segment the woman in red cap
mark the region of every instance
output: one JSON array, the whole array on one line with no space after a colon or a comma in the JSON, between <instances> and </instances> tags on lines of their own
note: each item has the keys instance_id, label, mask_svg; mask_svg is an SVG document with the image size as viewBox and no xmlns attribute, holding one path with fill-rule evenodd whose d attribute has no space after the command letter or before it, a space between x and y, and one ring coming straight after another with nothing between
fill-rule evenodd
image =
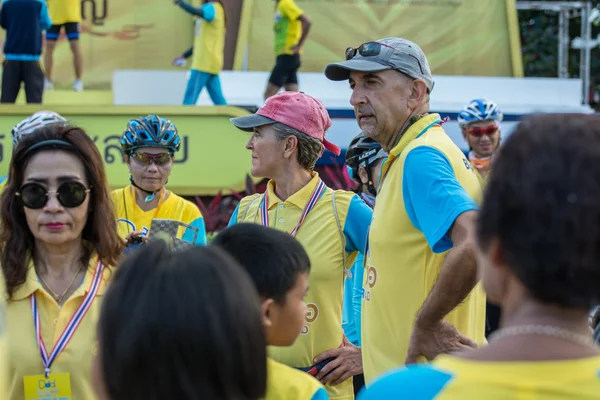
<instances>
[{"instance_id":1,"label":"woman in red cap","mask_svg":"<svg viewBox=\"0 0 600 400\"><path fill-rule=\"evenodd\" d=\"M324 105L318 100L304 93L284 92L269 98L256 114L231 119L236 128L253 133L246 147L252 152L252 176L270 178L266 192L246 197L241 200L230 221L230 225L244 222L261 224L287 232L301 242L309 255L312 267L309 281L310 291L306 296L307 311L306 322L301 336L291 348L273 347L269 349L270 357L287 365L305 370L314 375L325 384L331 399L345 400L354 398L351 377L362 372L361 350L349 343L344 336L342 326L343 283L345 271L350 268L358 252L364 251L372 210L355 193L328 188L313 169L324 148L339 156L340 149L323 137L332 124Z\"/></svg>"}]
</instances>

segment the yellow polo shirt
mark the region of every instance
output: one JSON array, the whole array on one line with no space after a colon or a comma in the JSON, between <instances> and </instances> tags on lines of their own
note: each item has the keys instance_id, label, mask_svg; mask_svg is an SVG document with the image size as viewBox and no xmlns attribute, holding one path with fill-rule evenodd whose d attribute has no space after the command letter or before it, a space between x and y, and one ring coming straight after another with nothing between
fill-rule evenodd
<instances>
[{"instance_id":1,"label":"yellow polo shirt","mask_svg":"<svg viewBox=\"0 0 600 400\"><path fill-rule=\"evenodd\" d=\"M35 294L38 306L41 334L48 352L52 349L79 306L90 287L97 265L97 257L92 257L83 283L66 302L61 308L48 293L42 288L32 264L29 268L25 283L16 290L12 299L7 302L7 324L10 347L8 355L9 365L9 376L8 390L2 398L8 400L24 400L24 376L44 374L44 369L36 338L34 323L30 300L30 295ZM58 356L51 367L51 373L70 373L72 399L95 400L96 396L91 384L91 364L93 357L97 351L96 326L100 313L100 308L107 284L113 272L113 268L105 268L100 286L96 298L65 349ZM2 287L3 298L7 298L5 287Z\"/></svg>"},{"instance_id":2,"label":"yellow polo shirt","mask_svg":"<svg viewBox=\"0 0 600 400\"><path fill-rule=\"evenodd\" d=\"M442 354L432 364L400 369L376 381L357 398L361 400L410 399L461 400L503 400L508 399L531 400L591 400L599 398L600 388L600 357L593 357L569 360L518 362L488 362L469 360Z\"/></svg>"},{"instance_id":3,"label":"yellow polo shirt","mask_svg":"<svg viewBox=\"0 0 600 400\"><path fill-rule=\"evenodd\" d=\"M50 0L47 1L50 17L53 25L60 25L71 22L72 23L81 23L81 0Z\"/></svg>"},{"instance_id":4,"label":"yellow polo shirt","mask_svg":"<svg viewBox=\"0 0 600 400\"><path fill-rule=\"evenodd\" d=\"M220 73L223 67L225 38L226 29L225 24L225 16L223 6L218 2L208 2L201 7L204 11L205 19L199 18L196 21L195 34L191 69L216 75ZM208 14L212 17L208 19Z\"/></svg>"},{"instance_id":5,"label":"yellow polo shirt","mask_svg":"<svg viewBox=\"0 0 600 400\"><path fill-rule=\"evenodd\" d=\"M441 121L437 113L422 118L410 127L384 163L369 238L365 276L363 284L362 341L364 373L367 384L385 372L403 365L407 352L409 340L415 317L436 281L448 251L453 246L448 232L456 218L465 211L476 210L481 197L480 185L470 163L439 125ZM485 297L479 285L464 301L446 317L459 331L478 342L484 342L485 314Z\"/></svg>"},{"instance_id":6,"label":"yellow polo shirt","mask_svg":"<svg viewBox=\"0 0 600 400\"><path fill-rule=\"evenodd\" d=\"M310 375L298 370L277 362L271 359L267 359L267 391L264 400L321 400L329 398L322 384L316 379Z\"/></svg>"},{"instance_id":7,"label":"yellow polo shirt","mask_svg":"<svg viewBox=\"0 0 600 400\"><path fill-rule=\"evenodd\" d=\"M204 221L201 213L196 205L171 192L157 208L147 211L143 211L138 205L134 197L132 186L128 186L124 188L115 190L111 194L117 220L117 227L120 236L124 238L128 233L136 231L143 231L143 236L149 236L151 225L153 219L165 219L178 221L198 229L197 236L195 230L179 227L177 238L182 239L191 243L196 235L195 245L206 245L206 233Z\"/></svg>"},{"instance_id":8,"label":"yellow polo shirt","mask_svg":"<svg viewBox=\"0 0 600 400\"><path fill-rule=\"evenodd\" d=\"M305 327L296 342L290 347L269 347L269 354L272 359L292 367L311 367L317 355L340 346L343 339L342 314L343 291L345 268L350 269L358 251L363 251L372 211L356 194L345 191L337 191L327 188L314 207L306 217L296 236L307 252L311 261L311 270L309 278L310 290L306 299L308 311ZM280 200L275 194L273 181L269 182L267 187L269 220L272 228L290 233L296 226L304 209L320 179L317 173L313 173L313 178L307 185L284 201ZM264 197L261 193L243 198L231 217L230 225L238 223L261 223L260 204ZM349 400L354 398L352 380L348 380L337 386L325 386L331 399ZM340 226L338 227L332 201L332 193L335 193L335 202Z\"/></svg>"}]
</instances>

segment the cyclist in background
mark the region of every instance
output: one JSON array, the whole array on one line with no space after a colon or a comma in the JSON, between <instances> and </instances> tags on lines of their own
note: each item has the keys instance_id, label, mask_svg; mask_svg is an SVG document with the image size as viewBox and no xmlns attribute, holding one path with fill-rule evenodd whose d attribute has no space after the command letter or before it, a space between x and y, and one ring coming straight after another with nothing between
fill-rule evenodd
<instances>
[{"instance_id":1,"label":"cyclist in background","mask_svg":"<svg viewBox=\"0 0 600 400\"><path fill-rule=\"evenodd\" d=\"M381 145L374 140L365 136L361 133L352 140L346 153L346 163L350 177L359 183L356 193L373 209L375 204L376 188L378 184L381 170L381 164L387 156ZM364 267L363 269L364 257L360 252L351 268L347 271L344 288L344 297L342 321L344 332L349 341L356 346L361 347L361 312L362 306ZM353 379L355 394L364 386L364 374L355 375Z\"/></svg>"},{"instance_id":2,"label":"cyclist in background","mask_svg":"<svg viewBox=\"0 0 600 400\"><path fill-rule=\"evenodd\" d=\"M467 106L462 109L458 116L458 121L462 131L463 135L469 146L468 158L483 189L485 188L488 176L491 169L491 163L494 152L499 148L501 137L500 123L503 119L503 115L495 102L485 99L477 99L471 101ZM488 302L486 305L486 337L498 329L501 311L500 308Z\"/></svg>"},{"instance_id":3,"label":"cyclist in background","mask_svg":"<svg viewBox=\"0 0 600 400\"><path fill-rule=\"evenodd\" d=\"M38 129L51 124L58 123L67 123L67 120L59 114L52 111L47 111L39 111L26 118L14 126L11 131L12 147L16 148L22 137L31 133ZM8 175L0 177L0 192L3 191L7 181Z\"/></svg>"},{"instance_id":4,"label":"cyclist in background","mask_svg":"<svg viewBox=\"0 0 600 400\"><path fill-rule=\"evenodd\" d=\"M194 242L195 229L185 229L182 240L204 246L206 239L204 220L197 206L169 191L165 187L173 165L175 154L180 148L181 142L175 125L170 121L154 114L129 121L121 139L121 145L124 152L125 161L129 169L131 185L111 192L117 217L119 234L126 240L128 245L147 240L153 219L168 219L192 226L198 231Z\"/></svg>"},{"instance_id":5,"label":"cyclist in background","mask_svg":"<svg viewBox=\"0 0 600 400\"><path fill-rule=\"evenodd\" d=\"M491 161L493 153L498 149L501 138L501 131L500 124L503 119L503 115L495 102L487 99L475 99L462 109L458 116L458 122L464 137L469 146L469 150L468 158L473 167L479 181L483 188L487 179L491 166Z\"/></svg>"}]
</instances>

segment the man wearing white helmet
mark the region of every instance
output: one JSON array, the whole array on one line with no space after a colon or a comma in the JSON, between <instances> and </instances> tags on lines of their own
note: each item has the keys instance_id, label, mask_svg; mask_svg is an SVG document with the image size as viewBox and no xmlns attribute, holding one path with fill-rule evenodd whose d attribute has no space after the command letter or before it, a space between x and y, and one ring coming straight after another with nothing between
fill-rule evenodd
<instances>
[{"instance_id":1,"label":"man wearing white helmet","mask_svg":"<svg viewBox=\"0 0 600 400\"><path fill-rule=\"evenodd\" d=\"M26 118L14 126L11 131L11 136L13 147L13 149L16 148L21 138L26 135L33 133L36 130L45 126L56 123L67 123L67 120L59 114L52 111L39 111ZM4 176L0 177L0 192L2 192L6 184L8 176Z\"/></svg>"},{"instance_id":2,"label":"man wearing white helmet","mask_svg":"<svg viewBox=\"0 0 600 400\"><path fill-rule=\"evenodd\" d=\"M468 143L470 151L468 155L468 159L473 166L480 183L483 188L490 170L492 156L498 147L500 142L501 136L500 123L503 119L503 115L495 102L487 99L475 99L462 109L458 116L458 121L462 131L464 139Z\"/></svg>"}]
</instances>

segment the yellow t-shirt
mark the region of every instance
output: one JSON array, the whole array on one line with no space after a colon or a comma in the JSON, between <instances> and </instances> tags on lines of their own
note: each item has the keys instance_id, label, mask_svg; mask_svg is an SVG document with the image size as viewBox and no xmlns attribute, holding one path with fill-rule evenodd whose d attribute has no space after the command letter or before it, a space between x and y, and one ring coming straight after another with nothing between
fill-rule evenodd
<instances>
[{"instance_id":1,"label":"yellow t-shirt","mask_svg":"<svg viewBox=\"0 0 600 400\"><path fill-rule=\"evenodd\" d=\"M210 21L200 18L196 19L195 35L191 69L216 75L220 73L223 67L224 51L226 27L225 24L225 14L222 5L218 2L210 2L202 6L206 18L209 13L214 17ZM208 12L207 9L213 9Z\"/></svg>"},{"instance_id":2,"label":"yellow t-shirt","mask_svg":"<svg viewBox=\"0 0 600 400\"><path fill-rule=\"evenodd\" d=\"M366 391L359 396L359 400L413 399L464 400L589 400L600 398L600 357L595 357L575 360L526 362L486 362L462 359L455 357L444 355L439 357L430 365L416 366L401 369L375 381Z\"/></svg>"},{"instance_id":3,"label":"yellow t-shirt","mask_svg":"<svg viewBox=\"0 0 600 400\"><path fill-rule=\"evenodd\" d=\"M267 391L264 400L320 400L329 398L322 384L312 376L308 374L275 361L271 359L267 359Z\"/></svg>"},{"instance_id":4,"label":"yellow t-shirt","mask_svg":"<svg viewBox=\"0 0 600 400\"><path fill-rule=\"evenodd\" d=\"M464 155L439 126L440 118L438 114L432 114L422 118L409 128L382 166L382 175L369 236L369 245L363 284L362 349L365 379L367 383L388 371L403 365L415 316L426 299L437 278L451 244L446 234L454 221L462 212L475 209L481 198L481 189L473 170ZM484 340L485 316L485 296L479 285L457 308L447 315L446 320L455 325L459 331L481 344ZM456 183L451 185L443 177L429 177L427 182L418 175L428 170L423 167L435 168L428 159L418 163L412 168L421 168L410 176L404 177L404 166L408 154L421 155L424 151L432 151L445 161L446 171ZM427 231L436 233L429 237ZM437 243L431 246L429 239ZM455 191L452 195L446 189Z\"/></svg>"},{"instance_id":5,"label":"yellow t-shirt","mask_svg":"<svg viewBox=\"0 0 600 400\"><path fill-rule=\"evenodd\" d=\"M47 4L51 20L53 25L60 25L71 22L72 23L81 23L81 0L47 0Z\"/></svg>"},{"instance_id":6,"label":"yellow t-shirt","mask_svg":"<svg viewBox=\"0 0 600 400\"><path fill-rule=\"evenodd\" d=\"M53 299L42 287L32 264L30 265L25 283L16 290L12 299L7 302L7 324L10 347L9 353L9 386L2 399L11 400L24 400L24 376L44 374L44 370L36 338L35 330L30 298L35 293L40 317L40 328L42 337L48 352L51 352L55 344L76 311L90 287L97 265L97 257L92 257L83 283L61 307ZM100 314L101 304L107 285L114 271L111 267L104 269L103 276L97 295L67 346L59 355L51 366L51 373L69 373L73 399L96 400L91 380L91 365L93 357L97 353L96 326ZM2 287L2 297L6 299L6 289Z\"/></svg>"},{"instance_id":7,"label":"yellow t-shirt","mask_svg":"<svg viewBox=\"0 0 600 400\"><path fill-rule=\"evenodd\" d=\"M269 357L291 367L309 367L313 365L313 359L325 351L338 348L343 342L342 315L343 289L345 270L351 267L358 251L363 250L372 211L354 192L326 190L306 217L296 236L307 252L311 261L311 270L309 278L310 289L306 301L308 310L305 327L296 342L290 347L269 347ZM304 187L284 201L280 200L274 192L274 183L270 181L267 188L268 200L268 214L271 227L289 233L295 228L306 205L320 180L318 173L313 173L313 179ZM261 223L261 203L264 195L256 194L241 200L231 219L230 225L238 223ZM325 386L332 399L348 400L353 398L352 378L337 386ZM333 207L332 192L334 194L339 227Z\"/></svg>"},{"instance_id":8,"label":"yellow t-shirt","mask_svg":"<svg viewBox=\"0 0 600 400\"><path fill-rule=\"evenodd\" d=\"M302 24L299 18L303 15L303 11L299 8L293 0L279 0L276 8L274 28L275 36L275 54L278 55L286 54L290 55L295 53L290 49L298 43L302 34Z\"/></svg>"},{"instance_id":9,"label":"yellow t-shirt","mask_svg":"<svg viewBox=\"0 0 600 400\"><path fill-rule=\"evenodd\" d=\"M144 236L148 236L153 219L165 219L178 221L191 226L197 229L197 235L194 229L187 229L184 227L179 227L177 238L199 245L206 245L206 232L203 218L200 211L197 206L190 202L171 192L169 194L164 201L160 202L157 208L145 212L138 206L134 196L134 190L132 186L127 187L113 191L111 195L115 209L115 213L118 221L117 227L120 236L124 238L130 232L142 230Z\"/></svg>"}]
</instances>

